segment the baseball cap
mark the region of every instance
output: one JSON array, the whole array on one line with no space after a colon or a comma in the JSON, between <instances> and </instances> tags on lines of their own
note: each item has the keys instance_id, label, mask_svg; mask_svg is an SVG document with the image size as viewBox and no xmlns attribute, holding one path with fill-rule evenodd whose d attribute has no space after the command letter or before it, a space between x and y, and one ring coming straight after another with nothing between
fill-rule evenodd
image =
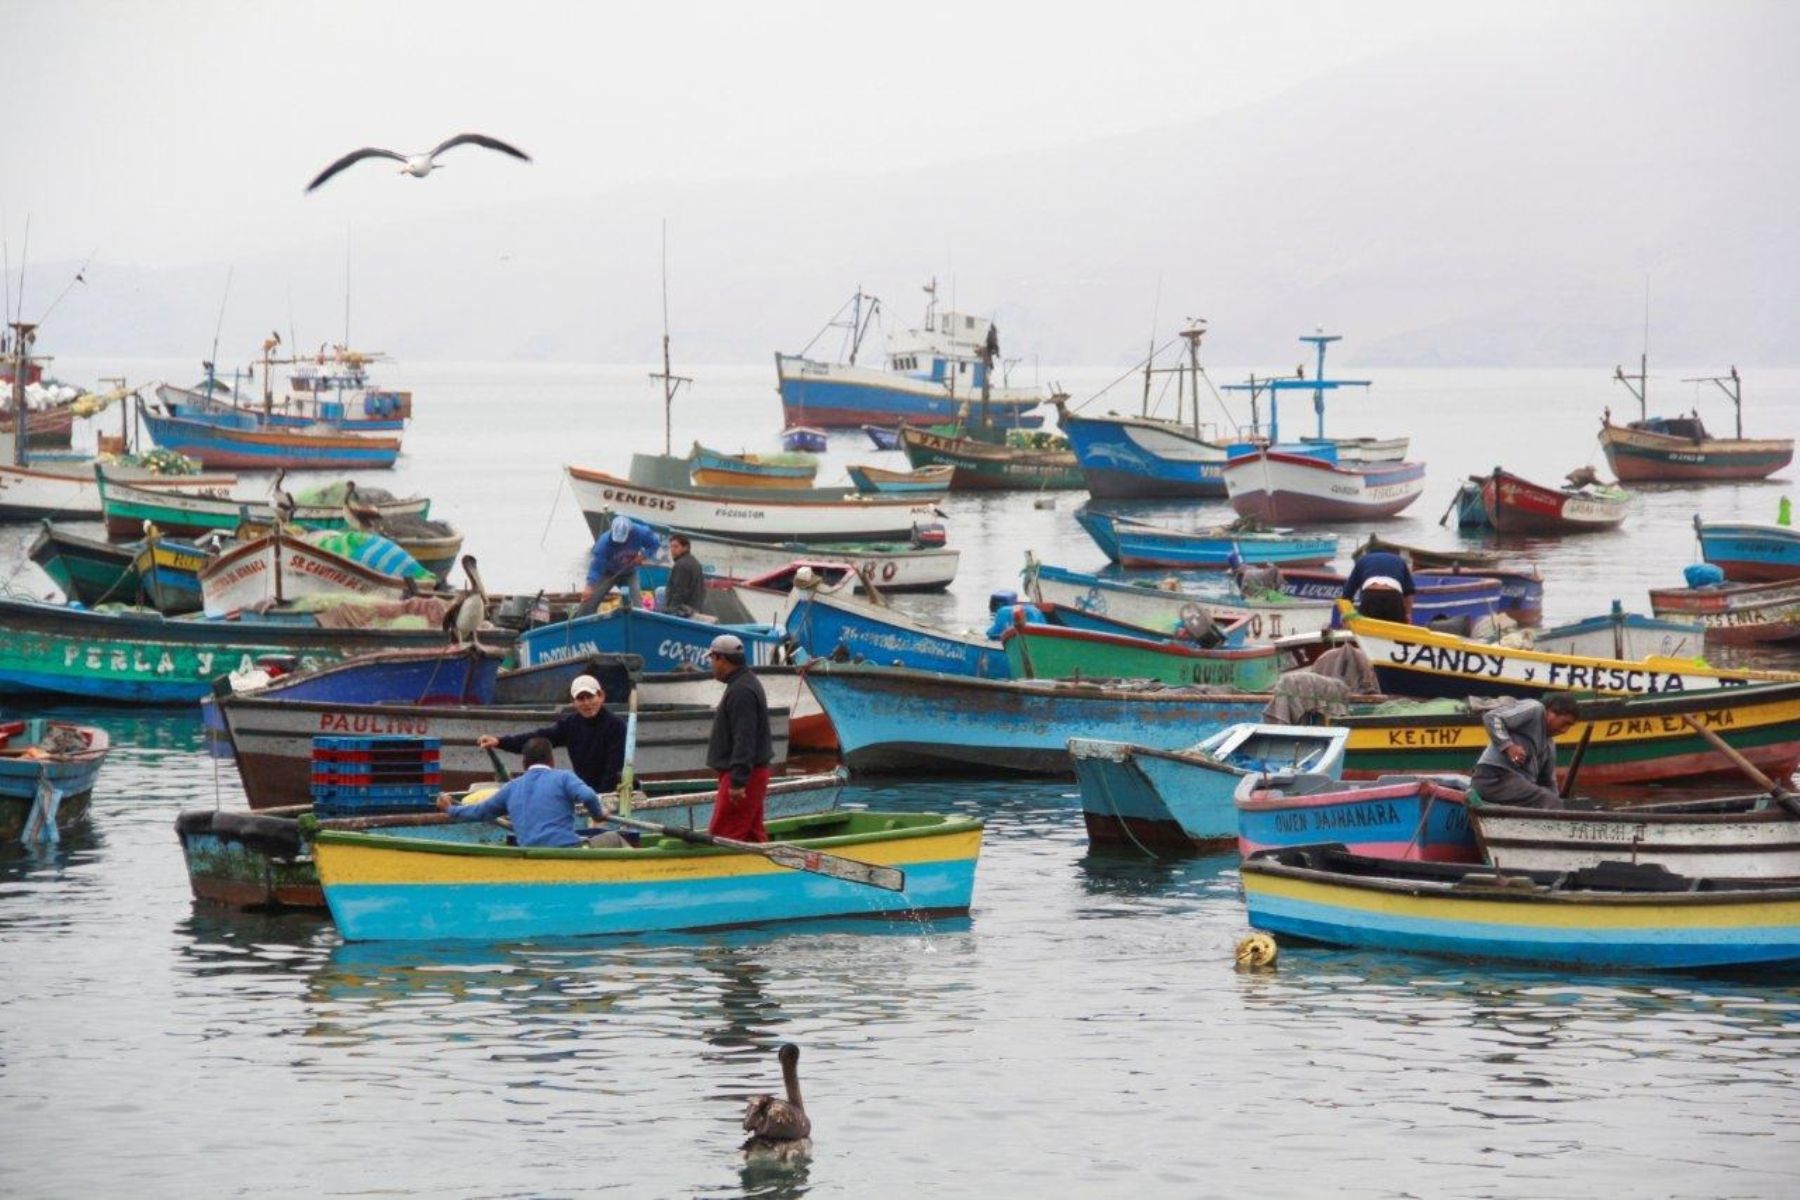
<instances>
[{"instance_id":1,"label":"baseball cap","mask_svg":"<svg viewBox=\"0 0 1800 1200\"><path fill-rule=\"evenodd\" d=\"M744 647L740 638L734 634L724 633L715 637L710 646L708 654L739 658L744 657Z\"/></svg>"},{"instance_id":2,"label":"baseball cap","mask_svg":"<svg viewBox=\"0 0 1800 1200\"><path fill-rule=\"evenodd\" d=\"M632 521L624 515L618 515L613 519L610 529L611 541L622 543L628 540L632 531Z\"/></svg>"},{"instance_id":3,"label":"baseball cap","mask_svg":"<svg viewBox=\"0 0 1800 1200\"><path fill-rule=\"evenodd\" d=\"M591 693L603 697L604 693L597 680L592 675L583 675L575 678L570 684L570 697L574 698L586 693Z\"/></svg>"}]
</instances>

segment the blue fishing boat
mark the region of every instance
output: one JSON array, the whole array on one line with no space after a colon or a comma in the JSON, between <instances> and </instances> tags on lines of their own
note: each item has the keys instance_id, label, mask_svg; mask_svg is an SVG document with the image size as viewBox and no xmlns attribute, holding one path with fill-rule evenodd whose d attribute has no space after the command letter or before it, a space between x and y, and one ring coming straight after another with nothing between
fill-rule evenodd
<instances>
[{"instance_id":1,"label":"blue fishing boat","mask_svg":"<svg viewBox=\"0 0 1800 1200\"><path fill-rule=\"evenodd\" d=\"M1482 858L1469 817L1467 777L1460 776L1385 776L1368 783L1339 783L1298 774L1286 779L1251 779L1240 786L1236 794L1239 851L1246 856L1261 850L1333 842L1342 844L1352 853L1382 858L1413 861L1478 862Z\"/></svg>"},{"instance_id":2,"label":"blue fishing boat","mask_svg":"<svg viewBox=\"0 0 1800 1200\"><path fill-rule=\"evenodd\" d=\"M1693 520L1703 560L1720 568L1728 581L1740 583L1771 582L1800 579L1800 531L1789 525L1740 522L1709 522L1696 515Z\"/></svg>"},{"instance_id":3,"label":"blue fishing boat","mask_svg":"<svg viewBox=\"0 0 1800 1200\"><path fill-rule=\"evenodd\" d=\"M107 733L101 728L39 718L0 721L0 847L17 841L54 843L85 816L94 784L111 747Z\"/></svg>"},{"instance_id":4,"label":"blue fishing boat","mask_svg":"<svg viewBox=\"0 0 1800 1200\"><path fill-rule=\"evenodd\" d=\"M1245 563L1270 563L1284 567L1324 564L1337 555L1336 536L1295 535L1284 531L1250 531L1221 527L1192 531L1174 530L1083 507L1075 513L1076 520L1108 557L1120 566L1224 570L1234 551Z\"/></svg>"},{"instance_id":5,"label":"blue fishing boat","mask_svg":"<svg viewBox=\"0 0 1800 1200\"><path fill-rule=\"evenodd\" d=\"M893 610L837 593L815 590L798 592L783 618L786 634L812 658L850 657L858 661L985 678L1004 679L1011 677L1005 650L996 640L980 635L938 629Z\"/></svg>"},{"instance_id":6,"label":"blue fishing boat","mask_svg":"<svg viewBox=\"0 0 1800 1200\"><path fill-rule=\"evenodd\" d=\"M928 466L908 471L896 471L865 465L848 465L846 471L857 491L875 493L906 493L939 495L949 490L956 469L949 465Z\"/></svg>"},{"instance_id":7,"label":"blue fishing boat","mask_svg":"<svg viewBox=\"0 0 1800 1200\"><path fill-rule=\"evenodd\" d=\"M782 430L779 437L784 450L794 452L822 453L826 451L828 444L828 436L825 430L815 426L801 425L788 425Z\"/></svg>"},{"instance_id":8,"label":"blue fishing boat","mask_svg":"<svg viewBox=\"0 0 1800 1200\"><path fill-rule=\"evenodd\" d=\"M887 451L897 450L901 447L898 426L886 426L870 424L863 424L861 428L868 436L876 449Z\"/></svg>"},{"instance_id":9,"label":"blue fishing boat","mask_svg":"<svg viewBox=\"0 0 1800 1200\"><path fill-rule=\"evenodd\" d=\"M690 475L694 487L727 489L746 488L808 489L812 487L818 468L818 460L810 454L789 453L780 455L730 454L711 449L695 442L690 453Z\"/></svg>"},{"instance_id":10,"label":"blue fishing boat","mask_svg":"<svg viewBox=\"0 0 1800 1200\"><path fill-rule=\"evenodd\" d=\"M1490 621L1503 610L1501 579L1482 575L1414 571L1415 592L1412 622L1417 625L1427 625L1434 621L1467 619L1471 622ZM1334 601L1342 595L1344 577L1331 572L1296 571L1283 573L1283 593L1300 599Z\"/></svg>"},{"instance_id":11,"label":"blue fishing boat","mask_svg":"<svg viewBox=\"0 0 1800 1200\"><path fill-rule=\"evenodd\" d=\"M1148 852L1228 849L1238 844L1238 816L1233 797L1242 781L1249 776L1289 776L1304 773L1310 778L1335 781L1342 772L1348 729L1248 724L1230 726L1194 746L1173 751L1119 742L1073 739L1067 744L1081 796L1084 821L1092 847L1135 848Z\"/></svg>"},{"instance_id":12,"label":"blue fishing boat","mask_svg":"<svg viewBox=\"0 0 1800 1200\"><path fill-rule=\"evenodd\" d=\"M315 433L308 431L236 426L161 415L143 407L142 423L157 446L194 458L209 468L242 469L391 469L400 453L400 439L338 432Z\"/></svg>"},{"instance_id":13,"label":"blue fishing boat","mask_svg":"<svg viewBox=\"0 0 1800 1200\"><path fill-rule=\"evenodd\" d=\"M837 732L844 761L854 771L894 772L943 771L1013 772L1068 777L1073 769L1066 745L1074 737L1179 749L1228 725L1259 719L1269 697L1141 685L1035 680L994 680L900 668L821 662L809 665L806 678Z\"/></svg>"},{"instance_id":14,"label":"blue fishing boat","mask_svg":"<svg viewBox=\"0 0 1800 1200\"><path fill-rule=\"evenodd\" d=\"M1481 865L1399 862L1350 854L1339 847L1314 847L1257 853L1242 864L1241 878L1251 926L1277 935L1338 946L1512 962L1530 968L1698 969L1800 961L1800 888L1736 881L1686 879L1655 866L1614 863L1567 873L1503 870Z\"/></svg>"},{"instance_id":15,"label":"blue fishing boat","mask_svg":"<svg viewBox=\"0 0 1800 1200\"><path fill-rule=\"evenodd\" d=\"M203 606L203 594L198 574L208 563L215 552L192 541L164 537L159 534L150 534L136 549L133 562L143 596L160 613L171 616L200 611Z\"/></svg>"},{"instance_id":16,"label":"blue fishing boat","mask_svg":"<svg viewBox=\"0 0 1800 1200\"><path fill-rule=\"evenodd\" d=\"M1053 603L1072 625L1078 620L1068 610L1104 616L1120 623L1167 635L1183 625L1192 611L1202 610L1227 629L1236 629L1241 620L1245 643L1269 642L1295 634L1313 633L1330 626L1335 611L1332 602L1306 601L1266 592L1252 598L1211 588L1171 589L1144 581L1134 582L1106 578L1040 563L1029 554L1024 579L1027 596L1039 603Z\"/></svg>"},{"instance_id":17,"label":"blue fishing boat","mask_svg":"<svg viewBox=\"0 0 1800 1200\"><path fill-rule=\"evenodd\" d=\"M1489 529L1493 528L1483 497L1483 477L1471 476L1460 484L1453 503L1459 529Z\"/></svg>"},{"instance_id":18,"label":"blue fishing boat","mask_svg":"<svg viewBox=\"0 0 1800 1200\"><path fill-rule=\"evenodd\" d=\"M726 631L741 637L752 665L768 665L781 643L783 631L772 626L713 624L654 611L620 607L610 611L535 627L520 634L516 648L520 666L528 666L597 654L634 654L640 656L647 671L707 670L706 656L713 638Z\"/></svg>"}]
</instances>

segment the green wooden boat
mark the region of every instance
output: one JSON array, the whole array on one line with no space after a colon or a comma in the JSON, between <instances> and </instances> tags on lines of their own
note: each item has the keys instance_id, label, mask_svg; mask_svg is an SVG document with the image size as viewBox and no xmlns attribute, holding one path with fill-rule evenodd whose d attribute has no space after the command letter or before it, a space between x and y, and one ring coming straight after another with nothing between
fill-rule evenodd
<instances>
[{"instance_id":1,"label":"green wooden boat","mask_svg":"<svg viewBox=\"0 0 1800 1200\"><path fill-rule=\"evenodd\" d=\"M135 603L140 596L141 581L134 563L136 546L123 546L80 536L46 519L28 551L30 559L44 570L68 598L90 606L106 603L123 604Z\"/></svg>"},{"instance_id":2,"label":"green wooden boat","mask_svg":"<svg viewBox=\"0 0 1800 1200\"><path fill-rule=\"evenodd\" d=\"M902 446L913 469L944 465L952 467L950 490L1078 490L1086 488L1085 478L1072 450L1023 448L998 439L991 441L979 436L945 434L906 426L900 432Z\"/></svg>"},{"instance_id":3,"label":"green wooden boat","mask_svg":"<svg viewBox=\"0 0 1800 1200\"><path fill-rule=\"evenodd\" d=\"M1274 645L1239 648L1204 649L1177 640L1140 638L1060 626L1022 623L1003 633L1001 639L1014 679L1149 679L1175 685L1205 684L1244 693L1269 693L1280 671Z\"/></svg>"},{"instance_id":4,"label":"green wooden boat","mask_svg":"<svg viewBox=\"0 0 1800 1200\"><path fill-rule=\"evenodd\" d=\"M108 536L120 540L141 538L145 522L153 522L164 535L180 538L202 537L213 531L233 532L243 520L272 523L276 512L267 498L237 498L215 490L196 491L144 488L107 475L101 468L95 469ZM348 484L322 486L298 495L288 522L309 529L345 529L349 525L342 497ZM378 489L360 488L355 490L359 503L382 518L429 516L429 498L396 499Z\"/></svg>"}]
</instances>

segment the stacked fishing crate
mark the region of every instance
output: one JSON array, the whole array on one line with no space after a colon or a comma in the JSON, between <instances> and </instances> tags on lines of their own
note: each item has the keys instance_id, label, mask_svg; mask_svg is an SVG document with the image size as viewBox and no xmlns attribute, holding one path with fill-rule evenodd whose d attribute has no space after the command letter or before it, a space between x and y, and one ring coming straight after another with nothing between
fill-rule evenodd
<instances>
[{"instance_id":1,"label":"stacked fishing crate","mask_svg":"<svg viewBox=\"0 0 1800 1200\"><path fill-rule=\"evenodd\" d=\"M433 808L441 785L441 738L431 737L385 736L353 737L319 736L312 739L311 790L315 813L323 817L346 817L427 811Z\"/></svg>"}]
</instances>

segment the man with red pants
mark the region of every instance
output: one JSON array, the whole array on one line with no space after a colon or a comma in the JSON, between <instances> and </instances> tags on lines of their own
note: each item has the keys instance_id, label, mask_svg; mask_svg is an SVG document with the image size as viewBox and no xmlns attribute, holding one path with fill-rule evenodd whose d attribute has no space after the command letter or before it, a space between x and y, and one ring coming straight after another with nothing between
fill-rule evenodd
<instances>
[{"instance_id":1,"label":"man with red pants","mask_svg":"<svg viewBox=\"0 0 1800 1200\"><path fill-rule=\"evenodd\" d=\"M734 634L720 634L711 644L708 657L714 678L725 684L711 732L707 760L708 767L718 773L718 792L708 833L749 842L767 842L763 806L769 783L773 749L768 704L761 681L747 668L743 642Z\"/></svg>"}]
</instances>

